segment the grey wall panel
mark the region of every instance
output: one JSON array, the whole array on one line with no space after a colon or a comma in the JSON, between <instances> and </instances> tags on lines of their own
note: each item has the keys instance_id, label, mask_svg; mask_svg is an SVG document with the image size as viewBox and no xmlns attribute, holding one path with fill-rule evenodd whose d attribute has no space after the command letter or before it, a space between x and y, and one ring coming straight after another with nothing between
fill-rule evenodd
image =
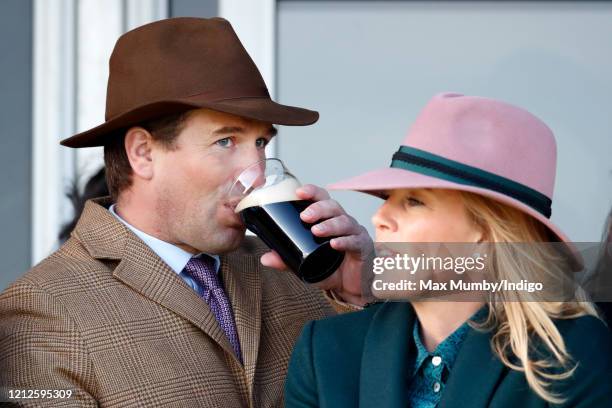
<instances>
[{"instance_id":1,"label":"grey wall panel","mask_svg":"<svg viewBox=\"0 0 612 408\"><path fill-rule=\"evenodd\" d=\"M218 15L218 0L169 0L169 17L183 17L187 16L192 17L214 17Z\"/></svg>"},{"instance_id":2,"label":"grey wall panel","mask_svg":"<svg viewBox=\"0 0 612 408\"><path fill-rule=\"evenodd\" d=\"M612 202L612 110L610 100L612 92L612 2L440 2L293 1L279 3L277 70L277 95L282 103L295 104L319 110L322 118L315 126L300 128L280 127L278 154L303 181L325 184L371 169L388 166L408 127L431 96L444 90L498 98L524 107L543 119L555 132L558 144L558 167L552 219L576 241L599 240L604 220ZM334 194L371 231L370 217L381 202L361 194L349 192Z\"/></svg>"},{"instance_id":3,"label":"grey wall panel","mask_svg":"<svg viewBox=\"0 0 612 408\"><path fill-rule=\"evenodd\" d=\"M31 0L4 0L0 5L0 85L0 188L2 192L0 200L0 291L30 267L31 217L31 163L32 103L31 99L32 87L32 17L33 13Z\"/></svg>"}]
</instances>

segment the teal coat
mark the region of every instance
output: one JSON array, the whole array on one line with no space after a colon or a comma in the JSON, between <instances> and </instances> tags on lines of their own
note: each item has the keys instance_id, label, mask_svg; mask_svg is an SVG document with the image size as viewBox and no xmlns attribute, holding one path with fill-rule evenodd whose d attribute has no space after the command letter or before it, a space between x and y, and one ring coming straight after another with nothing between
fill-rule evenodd
<instances>
[{"instance_id":1,"label":"teal coat","mask_svg":"<svg viewBox=\"0 0 612 408\"><path fill-rule=\"evenodd\" d=\"M414 349L411 333L415 317L411 304L389 302L371 306L363 310L309 323L305 326L293 352L285 388L285 407L318 407L343 408L363 407L367 408L408 407L407 391L409 378L408 362ZM545 407L550 406L529 388L523 373L507 368L492 352L490 345L491 334L471 329L462 345L447 382L439 407L450 408L507 407L520 408ZM561 407L612 407L612 338L606 326L597 318L586 316L556 322L570 354L579 365L571 379L557 384L555 389L563 393L567 400Z\"/></svg>"}]
</instances>

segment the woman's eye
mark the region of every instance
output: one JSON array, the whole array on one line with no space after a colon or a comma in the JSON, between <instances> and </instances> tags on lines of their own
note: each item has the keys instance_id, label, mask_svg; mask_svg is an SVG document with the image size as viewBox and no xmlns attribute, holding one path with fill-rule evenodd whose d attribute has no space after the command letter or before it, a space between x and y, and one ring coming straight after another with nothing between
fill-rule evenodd
<instances>
[{"instance_id":1,"label":"woman's eye","mask_svg":"<svg viewBox=\"0 0 612 408\"><path fill-rule=\"evenodd\" d=\"M229 138L224 138L217 141L214 143L222 147L229 147L233 146L233 142L231 138L227 137Z\"/></svg>"},{"instance_id":2,"label":"woman's eye","mask_svg":"<svg viewBox=\"0 0 612 408\"><path fill-rule=\"evenodd\" d=\"M425 204L421 201L413 197L408 197L406 200L409 206L421 206Z\"/></svg>"},{"instance_id":3,"label":"woman's eye","mask_svg":"<svg viewBox=\"0 0 612 408\"><path fill-rule=\"evenodd\" d=\"M260 138L256 140L256 147L259 148L264 148L268 143L269 142L268 139L264 138Z\"/></svg>"}]
</instances>

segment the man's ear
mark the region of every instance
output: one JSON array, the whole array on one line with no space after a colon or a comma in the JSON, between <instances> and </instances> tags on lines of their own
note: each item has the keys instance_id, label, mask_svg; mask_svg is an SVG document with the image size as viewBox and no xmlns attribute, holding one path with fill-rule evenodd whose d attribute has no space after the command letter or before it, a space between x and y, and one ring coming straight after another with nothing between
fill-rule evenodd
<instances>
[{"instance_id":1,"label":"man's ear","mask_svg":"<svg viewBox=\"0 0 612 408\"><path fill-rule=\"evenodd\" d=\"M141 127L132 127L126 132L124 146L133 172L135 176L149 181L153 176L153 168L152 151L154 142L151 134L145 129Z\"/></svg>"}]
</instances>

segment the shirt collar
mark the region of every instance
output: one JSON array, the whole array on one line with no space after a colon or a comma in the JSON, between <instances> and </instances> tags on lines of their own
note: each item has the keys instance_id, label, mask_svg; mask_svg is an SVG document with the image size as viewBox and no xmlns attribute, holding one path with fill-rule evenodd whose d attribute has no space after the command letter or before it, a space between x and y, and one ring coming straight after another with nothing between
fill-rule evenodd
<instances>
[{"instance_id":1,"label":"shirt collar","mask_svg":"<svg viewBox=\"0 0 612 408\"><path fill-rule=\"evenodd\" d=\"M483 306L458 328L440 343L433 352L429 352L421 341L420 330L420 324L418 318L414 320L412 337L417 351L413 373L417 373L422 364L428 357L439 356L443 365L450 371L458 354L461 345L470 328L468 321L479 321L485 317L488 310L487 306Z\"/></svg>"},{"instance_id":2,"label":"shirt collar","mask_svg":"<svg viewBox=\"0 0 612 408\"><path fill-rule=\"evenodd\" d=\"M194 255L182 249L177 246L161 240L142 231L133 226L119 216L115 210L115 204L112 204L108 210L120 221L125 225L159 256L170 268L178 274L182 272L184 268L192 257L201 255L204 253L201 253ZM218 274L220 264L220 259L218 255L206 254L215 259L215 268Z\"/></svg>"}]
</instances>

